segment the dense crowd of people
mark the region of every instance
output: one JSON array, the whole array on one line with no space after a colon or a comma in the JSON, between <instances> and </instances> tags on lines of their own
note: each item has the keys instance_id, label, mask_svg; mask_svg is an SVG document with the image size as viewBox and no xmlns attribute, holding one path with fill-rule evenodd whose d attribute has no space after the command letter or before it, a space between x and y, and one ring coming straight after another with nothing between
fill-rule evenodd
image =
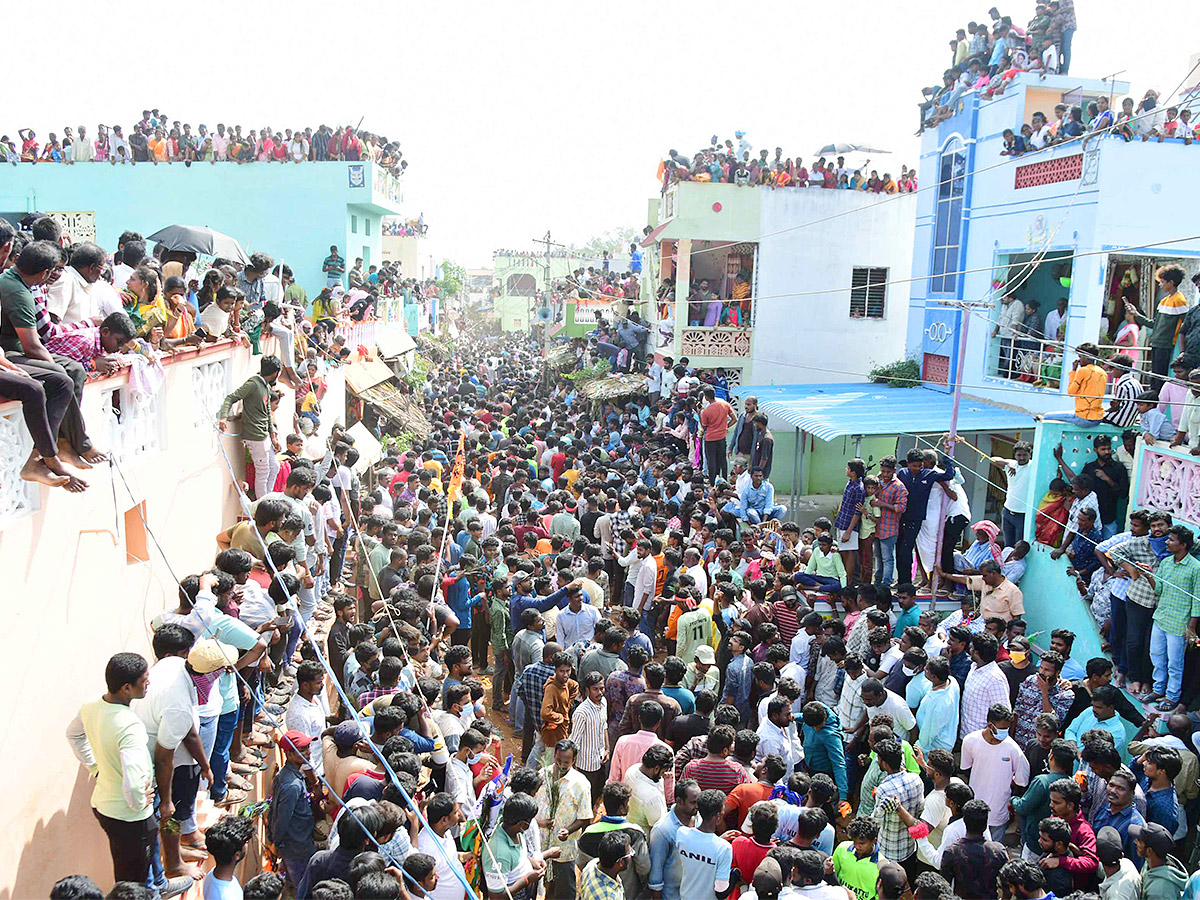
<instances>
[{"instance_id":1,"label":"dense crowd of people","mask_svg":"<svg viewBox=\"0 0 1200 900\"><path fill-rule=\"evenodd\" d=\"M660 161L658 175L664 191L672 184L683 181L733 184L743 186L763 185L773 188L809 188L849 190L891 194L917 191L917 171L902 165L898 178L885 171L881 177L877 169L868 169L869 159L858 166L847 166L845 155L832 159L822 156L813 163L811 169L805 166L801 157L784 157L782 147L775 147L773 159L768 149L760 149L756 155L744 132L737 131L734 139L725 139L723 143L714 134L709 146L701 149L690 158L673 149Z\"/></svg>"},{"instance_id":2,"label":"dense crowd of people","mask_svg":"<svg viewBox=\"0 0 1200 900\"><path fill-rule=\"evenodd\" d=\"M126 651L109 660L102 696L85 702L67 737L97 780L92 806L112 848L117 897L173 895L202 878L204 896L352 898L710 898L1166 898L1197 897L1193 832L1200 806L1193 706L1200 580L1191 531L1159 512L1127 508L1128 478L1105 435L1078 473L1058 454L1072 502L1030 509L1031 446L986 461L1005 475L1007 491L999 523L973 516L958 465L934 448L846 464L846 485L835 515L801 528L772 492L773 438L754 397L735 410L712 374L648 355L645 334L630 334L630 354L645 383L620 399L589 401L579 383L539 366L537 340L468 333L416 391L432 430L430 438L360 474L354 441L338 426L320 446L296 434L277 445L269 395L284 366L273 356L220 409L221 424L240 402L243 439L262 426L248 517L217 537L212 565L182 579L177 608L153 618L152 662ZM1069 563L1113 652L1081 660L1071 630L1027 634L1023 588L1026 519ZM246 870L248 778L270 768L262 875ZM590 367L609 352L598 336L576 342L564 375ZM52 897L102 897L91 880L68 875ZM226 814L202 829L195 819L201 788ZM933 590L961 602L946 616L917 599Z\"/></svg>"},{"instance_id":3,"label":"dense crowd of people","mask_svg":"<svg viewBox=\"0 0 1200 900\"><path fill-rule=\"evenodd\" d=\"M428 230L422 213L417 218L405 221L393 220L383 222L382 233L386 235L403 236L424 236Z\"/></svg>"},{"instance_id":4,"label":"dense crowd of people","mask_svg":"<svg viewBox=\"0 0 1200 900\"><path fill-rule=\"evenodd\" d=\"M408 168L397 142L349 125L343 126L277 130L269 126L243 131L242 126L219 123L213 131L201 123L195 129L156 110L143 110L141 119L126 132L123 125L98 125L93 133L84 125L63 127L61 137L50 131L42 142L32 128L18 128L16 139L0 134L0 149L8 163L106 163L113 164L161 163L234 162L240 164L260 162L374 161L398 177Z\"/></svg>"}]
</instances>

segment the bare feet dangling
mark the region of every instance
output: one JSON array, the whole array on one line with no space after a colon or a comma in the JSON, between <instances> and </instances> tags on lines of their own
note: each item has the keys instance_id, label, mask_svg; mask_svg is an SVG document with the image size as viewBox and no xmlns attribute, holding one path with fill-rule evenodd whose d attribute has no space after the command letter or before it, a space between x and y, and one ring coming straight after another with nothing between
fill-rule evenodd
<instances>
[{"instance_id":1,"label":"bare feet dangling","mask_svg":"<svg viewBox=\"0 0 1200 900\"><path fill-rule=\"evenodd\" d=\"M71 475L60 475L53 472L39 456L38 458L36 452L29 458L20 471L20 478L26 481L44 484L53 487L66 487L71 481Z\"/></svg>"}]
</instances>

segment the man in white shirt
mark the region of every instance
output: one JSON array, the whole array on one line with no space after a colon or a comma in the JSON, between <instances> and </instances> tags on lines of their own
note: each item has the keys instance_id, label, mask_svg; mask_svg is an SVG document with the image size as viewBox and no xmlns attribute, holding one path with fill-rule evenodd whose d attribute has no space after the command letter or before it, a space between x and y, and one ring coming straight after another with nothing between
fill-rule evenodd
<instances>
[{"instance_id":1,"label":"man in white shirt","mask_svg":"<svg viewBox=\"0 0 1200 900\"><path fill-rule=\"evenodd\" d=\"M209 674L237 660L240 655L236 648L211 640L195 641L191 632L182 625L166 624L156 631L151 642L158 661L149 672L149 687L144 698L134 702L132 708L145 726L149 750L153 758L161 819L182 823L192 816L201 776L211 783L212 776L207 757L199 737L199 697L193 674ZM170 878L183 876L202 877L199 867L181 860L180 835L176 829L163 829L161 835L165 874Z\"/></svg>"},{"instance_id":2,"label":"man in white shirt","mask_svg":"<svg viewBox=\"0 0 1200 900\"><path fill-rule=\"evenodd\" d=\"M649 540L642 539L637 542L636 551L638 560L635 566L636 574L634 584L633 608L643 615L644 621L654 597L657 580L657 564L651 554L651 545Z\"/></svg>"},{"instance_id":3,"label":"man in white shirt","mask_svg":"<svg viewBox=\"0 0 1200 900\"><path fill-rule=\"evenodd\" d=\"M433 857L438 880L435 889L426 895L433 900L466 900L465 874L453 834L459 824L466 821L459 802L450 793L437 793L430 799L426 812L427 826L419 833L416 850Z\"/></svg>"},{"instance_id":4,"label":"man in white shirt","mask_svg":"<svg viewBox=\"0 0 1200 900\"><path fill-rule=\"evenodd\" d=\"M87 137L85 126L81 125L78 128L78 132L76 140L72 144L72 162L84 162L93 161L95 157L95 148L91 139Z\"/></svg>"},{"instance_id":5,"label":"man in white shirt","mask_svg":"<svg viewBox=\"0 0 1200 900\"><path fill-rule=\"evenodd\" d=\"M791 702L786 696L776 696L770 700L767 706L767 714L757 729L760 740L756 750L756 758L761 759L770 754L777 754L783 759L786 769L786 774L790 775L803 761L804 755L802 741L798 734Z\"/></svg>"},{"instance_id":6,"label":"man in white shirt","mask_svg":"<svg viewBox=\"0 0 1200 900\"><path fill-rule=\"evenodd\" d=\"M50 286L46 294L46 309L62 323L77 323L93 318L98 314L96 299L92 291L93 286L99 279L107 263L106 255L103 249L94 243L86 242L77 246L71 254L70 264L66 267L61 277Z\"/></svg>"},{"instance_id":7,"label":"man in white shirt","mask_svg":"<svg viewBox=\"0 0 1200 900\"><path fill-rule=\"evenodd\" d=\"M1022 321L1024 314L1024 305L1013 292L1002 295L996 324L991 335L1000 338L999 373L1001 377L1011 377L1011 367L1013 352L1013 343L1016 333L1016 328Z\"/></svg>"},{"instance_id":8,"label":"man in white shirt","mask_svg":"<svg viewBox=\"0 0 1200 900\"><path fill-rule=\"evenodd\" d=\"M1044 324L1044 333L1047 341L1054 341L1059 340L1059 330L1067 315L1069 300L1065 297L1059 297L1055 309L1046 314Z\"/></svg>"},{"instance_id":9,"label":"man in white shirt","mask_svg":"<svg viewBox=\"0 0 1200 900\"><path fill-rule=\"evenodd\" d=\"M860 691L868 720L878 713L885 713L893 717L893 731L900 740L907 740L911 729L915 724L915 716L905 700L886 688L880 680L871 678L864 681Z\"/></svg>"},{"instance_id":10,"label":"man in white shirt","mask_svg":"<svg viewBox=\"0 0 1200 900\"><path fill-rule=\"evenodd\" d=\"M285 712L284 724L287 731L300 731L313 741L309 746L311 768L319 775L323 775L324 765L322 746L320 736L329 724L330 711L324 685L324 669L315 661L307 660L299 665L296 675L297 692L290 700Z\"/></svg>"},{"instance_id":11,"label":"man in white shirt","mask_svg":"<svg viewBox=\"0 0 1200 900\"><path fill-rule=\"evenodd\" d=\"M121 126L113 125L109 137L109 158L111 164L120 164L132 163L132 158L129 143L123 135Z\"/></svg>"}]
</instances>

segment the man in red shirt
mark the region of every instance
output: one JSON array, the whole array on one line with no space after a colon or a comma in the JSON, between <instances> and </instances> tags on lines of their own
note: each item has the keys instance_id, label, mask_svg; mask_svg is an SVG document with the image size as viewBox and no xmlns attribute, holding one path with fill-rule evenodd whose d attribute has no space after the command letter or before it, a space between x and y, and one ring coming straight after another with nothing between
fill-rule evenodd
<instances>
[{"instance_id":1,"label":"man in red shirt","mask_svg":"<svg viewBox=\"0 0 1200 900\"><path fill-rule=\"evenodd\" d=\"M707 741L707 753L704 758L691 760L684 767L680 780L694 778L703 790L718 789L727 795L736 787L749 781L744 768L737 762L729 759L735 741L735 732L731 725L721 725L716 727L709 733Z\"/></svg>"},{"instance_id":2,"label":"man in red shirt","mask_svg":"<svg viewBox=\"0 0 1200 900\"><path fill-rule=\"evenodd\" d=\"M704 431L703 437L707 473L711 481L719 475L723 478L728 479L726 451L726 437L729 427L737 421L729 403L723 400L717 400L714 387L709 386L704 389L703 394L706 405L699 417L700 424Z\"/></svg>"}]
</instances>

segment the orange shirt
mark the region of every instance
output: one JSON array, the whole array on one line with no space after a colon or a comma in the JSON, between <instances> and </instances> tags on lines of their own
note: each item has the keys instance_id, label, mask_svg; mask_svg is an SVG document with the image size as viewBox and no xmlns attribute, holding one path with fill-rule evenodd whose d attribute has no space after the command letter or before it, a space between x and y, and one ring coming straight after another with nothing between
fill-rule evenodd
<instances>
[{"instance_id":1,"label":"orange shirt","mask_svg":"<svg viewBox=\"0 0 1200 900\"><path fill-rule=\"evenodd\" d=\"M1107 383L1107 376L1103 369L1095 365L1083 365L1071 371L1069 377L1068 393L1075 398L1075 414L1081 418L1095 421L1101 419L1104 413L1102 401Z\"/></svg>"}]
</instances>

